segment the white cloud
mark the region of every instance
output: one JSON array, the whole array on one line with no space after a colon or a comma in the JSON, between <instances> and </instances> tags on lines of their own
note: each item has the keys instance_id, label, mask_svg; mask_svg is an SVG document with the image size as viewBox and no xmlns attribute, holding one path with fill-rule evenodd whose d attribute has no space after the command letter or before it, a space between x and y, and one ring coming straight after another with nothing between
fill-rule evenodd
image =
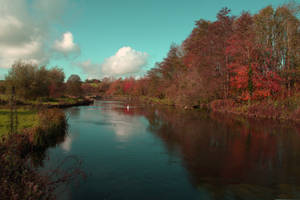
<instances>
[{"instance_id":1,"label":"white cloud","mask_svg":"<svg viewBox=\"0 0 300 200\"><path fill-rule=\"evenodd\" d=\"M71 32L67 32L63 34L61 39L60 40L56 40L54 44L54 49L58 52L62 53L66 56L67 56L71 54L78 54L80 53L80 49L78 45L74 43L74 41L73 36Z\"/></svg>"},{"instance_id":2,"label":"white cloud","mask_svg":"<svg viewBox=\"0 0 300 200\"><path fill-rule=\"evenodd\" d=\"M35 0L31 1L23 0L0 0L0 68L10 68L13 63L18 60L22 60L36 63L37 65L47 64L53 53L51 50L51 37L53 24L58 23L61 19L63 13L62 11L66 5L67 0ZM80 48L74 44L73 44L76 48Z\"/></svg>"},{"instance_id":3,"label":"white cloud","mask_svg":"<svg viewBox=\"0 0 300 200\"><path fill-rule=\"evenodd\" d=\"M44 33L42 29L41 30L42 25L37 21L32 18L29 14L28 10L28 6L25 0L14 0L8 1L4 0L0 0L0 6L1 4L0 13L0 67L5 68L9 68L13 62L19 59L24 59L39 63L47 60L43 47L42 38L44 37Z\"/></svg>"},{"instance_id":4,"label":"white cloud","mask_svg":"<svg viewBox=\"0 0 300 200\"><path fill-rule=\"evenodd\" d=\"M110 77L133 76L139 77L141 72L143 71L143 67L147 64L148 54L144 52L139 52L135 50L130 47L123 47L118 50L116 54L108 58L101 64L93 63L89 60L81 62L75 63L76 66L80 67L84 74L89 78L101 78L109 76Z\"/></svg>"},{"instance_id":5,"label":"white cloud","mask_svg":"<svg viewBox=\"0 0 300 200\"><path fill-rule=\"evenodd\" d=\"M16 17L7 15L8 16L3 16L3 18L0 18L0 37L7 36L10 34L12 29L17 29L22 30L20 29L24 26L23 25Z\"/></svg>"},{"instance_id":6,"label":"white cloud","mask_svg":"<svg viewBox=\"0 0 300 200\"><path fill-rule=\"evenodd\" d=\"M86 60L88 61L78 62L74 64L79 67L87 77L88 79L92 79L94 78L98 79L102 77L101 70L101 64L92 63L90 60Z\"/></svg>"},{"instance_id":7,"label":"white cloud","mask_svg":"<svg viewBox=\"0 0 300 200\"><path fill-rule=\"evenodd\" d=\"M12 63L13 63L17 60L21 59L29 62L33 62L35 64L40 64L47 63L48 59L48 57L44 51L42 49L42 43L38 40L36 41L32 41L18 45L1 45L0 43L0 67L5 68L10 68Z\"/></svg>"},{"instance_id":8,"label":"white cloud","mask_svg":"<svg viewBox=\"0 0 300 200\"><path fill-rule=\"evenodd\" d=\"M101 66L102 66L102 73L107 76L118 76L134 74L140 72L142 68L143 67L147 64L148 54L144 52L139 52L135 50L130 47L123 47L119 49L115 55L110 57L111 58L107 58Z\"/></svg>"}]
</instances>

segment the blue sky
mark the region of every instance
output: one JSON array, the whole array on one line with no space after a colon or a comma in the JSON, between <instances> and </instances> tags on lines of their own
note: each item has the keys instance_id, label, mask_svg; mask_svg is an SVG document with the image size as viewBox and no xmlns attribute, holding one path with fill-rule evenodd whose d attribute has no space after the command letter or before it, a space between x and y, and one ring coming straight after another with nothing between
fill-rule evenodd
<instances>
[{"instance_id":1,"label":"blue sky","mask_svg":"<svg viewBox=\"0 0 300 200\"><path fill-rule=\"evenodd\" d=\"M234 15L238 15L244 10L253 13L268 5L276 6L288 2L281 0L254 0L250 1L234 0L188 0L184 1L174 0L75 0L0 0L0 5L8 5L1 17L7 31L6 35L0 33L0 51L12 53L0 55L0 78L2 78L9 69L9 64L15 59L28 59L41 64L45 64L49 67L58 65L63 68L67 76L74 73L79 74L82 79L89 78L101 78L106 75L117 76L141 75L165 57L172 43L180 44L190 33L194 26L194 22L199 19L214 20L216 15L221 8L229 7ZM6 38L11 37L10 30L16 32L18 21L23 24L37 28L38 32L34 33L24 31L24 34L15 36L20 42L19 47L16 41L8 44L1 44ZM15 13L12 7L19 7L20 11ZM11 51L5 51L8 45L11 45ZM29 36L35 34L35 39ZM6 16L15 16L15 20L11 17ZM24 53L24 48L29 50ZM23 12L24 16L19 14Z\"/></svg>"}]
</instances>

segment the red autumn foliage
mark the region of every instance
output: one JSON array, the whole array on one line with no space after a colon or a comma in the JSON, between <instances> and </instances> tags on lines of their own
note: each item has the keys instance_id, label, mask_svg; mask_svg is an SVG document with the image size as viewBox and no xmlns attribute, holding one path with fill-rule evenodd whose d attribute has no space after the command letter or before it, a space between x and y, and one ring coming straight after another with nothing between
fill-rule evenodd
<instances>
[{"instance_id":1,"label":"red autumn foliage","mask_svg":"<svg viewBox=\"0 0 300 200\"><path fill-rule=\"evenodd\" d=\"M276 99L289 96L299 88L300 78L299 68L300 64L300 21L293 15L293 10L286 6L280 6L276 10L268 6L255 15L245 12L238 16L231 15L230 10L226 8L221 9L217 16L215 21L209 21L202 19L196 21L195 27L181 45L172 44L166 57L153 68L147 72L143 78L139 79L128 78L115 80L108 83L104 90L106 95L119 95L146 96L165 100L172 105L194 106L210 103L216 100L232 100L238 103L242 101L262 101L268 99Z\"/></svg>"},{"instance_id":2,"label":"red autumn foliage","mask_svg":"<svg viewBox=\"0 0 300 200\"><path fill-rule=\"evenodd\" d=\"M226 53L230 58L231 61L228 63L227 67L231 73L230 84L231 82L232 89L239 91L240 98L243 100L256 99L262 99L267 97L274 96L280 91L280 83L281 79L275 71L272 71L272 52L269 50L262 47L255 43L255 33L251 28L253 23L252 18L249 13L244 13L241 17L237 19L236 24L235 32L228 41L229 45L226 49Z\"/></svg>"}]
</instances>

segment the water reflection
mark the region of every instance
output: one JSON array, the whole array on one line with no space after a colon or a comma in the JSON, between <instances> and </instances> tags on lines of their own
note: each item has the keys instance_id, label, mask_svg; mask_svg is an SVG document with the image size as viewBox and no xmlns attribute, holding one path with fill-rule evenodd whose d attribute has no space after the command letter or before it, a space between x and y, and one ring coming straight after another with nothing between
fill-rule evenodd
<instances>
[{"instance_id":1,"label":"water reflection","mask_svg":"<svg viewBox=\"0 0 300 200\"><path fill-rule=\"evenodd\" d=\"M130 113L129 113L126 108L123 112L127 114L122 114L113 110L107 110L104 114L108 122L112 124L112 127L115 133L118 140L123 142L127 141L136 134L140 134L140 133L144 132L145 126L141 122L139 118L133 115L130 115ZM128 117L128 113L130 116L131 117Z\"/></svg>"},{"instance_id":2,"label":"water reflection","mask_svg":"<svg viewBox=\"0 0 300 200\"><path fill-rule=\"evenodd\" d=\"M79 119L80 115L80 108L76 107L74 107L68 110L68 114L70 117L71 115L73 119L74 118Z\"/></svg>"},{"instance_id":3,"label":"water reflection","mask_svg":"<svg viewBox=\"0 0 300 200\"><path fill-rule=\"evenodd\" d=\"M69 155L74 155L83 161L84 171L91 175L77 189L72 185L67 189L70 195L69 199L273 199L300 198L300 128L292 124L282 124L272 121L256 121L210 113L191 111L181 111L170 108L155 106L130 105L129 110L126 103L112 101L98 101L93 106L70 108L65 111L69 117L70 134L58 137L54 141L41 139L41 144L53 146L49 151L49 160L44 160L46 167L57 166L58 160L62 160ZM67 172L72 164L66 159L64 168Z\"/></svg>"},{"instance_id":4,"label":"water reflection","mask_svg":"<svg viewBox=\"0 0 300 200\"><path fill-rule=\"evenodd\" d=\"M54 147L66 140L64 139L68 137L67 133L67 129L63 129L54 133L54 132L50 134L47 134L41 131L35 133L32 142L29 154L32 162L35 167L39 167L44 166L44 161L47 155L47 150L52 147Z\"/></svg>"},{"instance_id":5,"label":"water reflection","mask_svg":"<svg viewBox=\"0 0 300 200\"><path fill-rule=\"evenodd\" d=\"M61 148L67 152L69 152L71 149L73 137L68 135L68 136L65 137L64 141L60 144Z\"/></svg>"},{"instance_id":6,"label":"water reflection","mask_svg":"<svg viewBox=\"0 0 300 200\"><path fill-rule=\"evenodd\" d=\"M121 109L115 109L116 112L129 115L144 116L148 119L149 125L148 129L163 141L165 146L171 154L179 150L178 156L182 158L182 164L187 170L189 174L189 180L197 189L209 199L263 199L286 198L300 198L300 144L299 129L291 124L279 124L272 121L259 121L229 118L226 116L185 111L181 112L174 109L156 108L149 108L145 109L135 109L128 113Z\"/></svg>"}]
</instances>

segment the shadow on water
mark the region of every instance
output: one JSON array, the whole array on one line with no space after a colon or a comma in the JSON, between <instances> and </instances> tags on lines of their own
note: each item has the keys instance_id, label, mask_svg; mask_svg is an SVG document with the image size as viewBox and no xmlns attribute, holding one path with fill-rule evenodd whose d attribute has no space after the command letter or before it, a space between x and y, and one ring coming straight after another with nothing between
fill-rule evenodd
<instances>
[{"instance_id":1,"label":"shadow on water","mask_svg":"<svg viewBox=\"0 0 300 200\"><path fill-rule=\"evenodd\" d=\"M43 124L40 129L36 129L35 133L31 139L31 150L29 154L30 159L34 167L38 168L40 173L46 177L48 177L49 185L53 185L53 195L59 197L67 193L69 189L70 185L78 186L83 179L85 179L86 175L82 168L83 164L81 158L75 155L65 155L56 160L51 166L47 165L47 161L51 159L54 160L54 158L49 155L49 151L54 148L58 147L64 144L66 149L68 149L68 143L70 139L68 124L68 120L66 115L62 110L57 110L53 114L62 117L59 119L55 119L51 120L48 116L52 114L52 113L46 116L44 114L44 119L40 120ZM72 116L76 118L80 116L80 111L76 108L72 110ZM46 122L50 121L50 123Z\"/></svg>"},{"instance_id":2,"label":"shadow on water","mask_svg":"<svg viewBox=\"0 0 300 200\"><path fill-rule=\"evenodd\" d=\"M9 134L1 138L0 147L0 161L1 165L0 172L0 199L54 199L57 190L65 187L85 175L80 169L81 161L75 156L67 156L59 162L57 162L55 167L44 170L40 170L43 166L47 156L47 152L49 148L54 147L64 141L67 136L68 126L64 113L60 110L48 110L46 111L40 111L38 114L39 119L36 127L28 129L16 134ZM67 171L64 168L67 162L69 167ZM69 165L71 159L73 163Z\"/></svg>"},{"instance_id":3,"label":"shadow on water","mask_svg":"<svg viewBox=\"0 0 300 200\"><path fill-rule=\"evenodd\" d=\"M146 117L149 123L148 130L157 137L161 139L170 155L176 153L182 159L182 164L189 174L189 180L194 187L201 192L207 194L207 199L264 199L287 198L300 198L300 128L291 124L284 124L272 121L247 120L242 118L235 118L224 115L210 113L190 111L178 111L174 109L166 108L152 107L141 109L127 109L116 107L114 110L123 114L130 115L138 115Z\"/></svg>"},{"instance_id":4,"label":"shadow on water","mask_svg":"<svg viewBox=\"0 0 300 200\"><path fill-rule=\"evenodd\" d=\"M34 136L32 143L31 149L29 153L30 157L32 162L35 167L43 167L44 165L44 160L46 159L47 155L47 150L50 148L55 147L63 142L68 135L67 131L63 130L64 131L55 132L57 133L53 134L46 135L42 132L37 132Z\"/></svg>"}]
</instances>

